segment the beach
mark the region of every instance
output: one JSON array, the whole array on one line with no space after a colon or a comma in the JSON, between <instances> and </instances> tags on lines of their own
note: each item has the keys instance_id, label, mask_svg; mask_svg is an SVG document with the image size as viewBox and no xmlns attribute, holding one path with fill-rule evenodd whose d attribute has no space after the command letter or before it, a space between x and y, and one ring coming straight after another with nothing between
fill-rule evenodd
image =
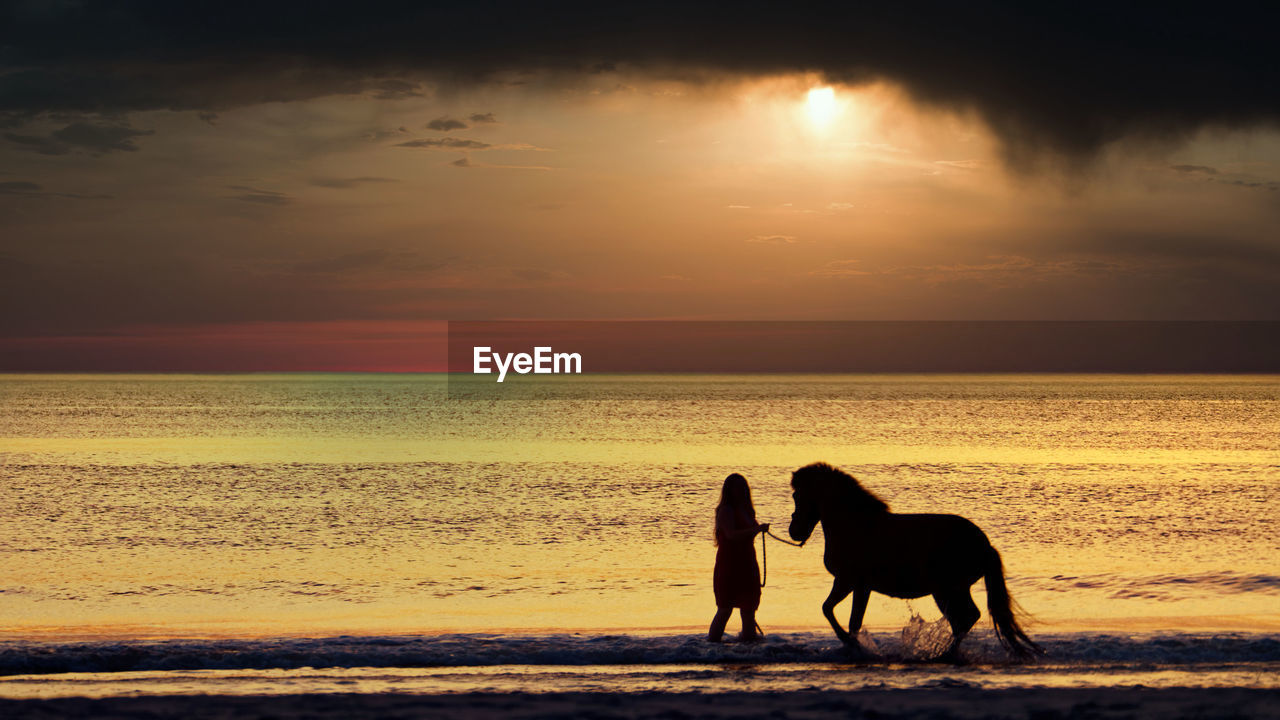
<instances>
[{"instance_id":1,"label":"beach","mask_svg":"<svg viewBox=\"0 0 1280 720\"><path fill-rule=\"evenodd\" d=\"M1106 718L1142 720L1257 718L1280 718L1280 690L1175 688L1037 689L994 691L951 688L909 691L826 692L691 694L665 693L610 694L590 693L410 695L406 694L350 694L237 697L178 696L30 701L0 700L0 714L15 719L55 717L135 718L141 717L236 718L415 718L422 717L544 719L560 718L647 719L774 717L779 718L952 718L967 720L1031 718Z\"/></svg>"}]
</instances>

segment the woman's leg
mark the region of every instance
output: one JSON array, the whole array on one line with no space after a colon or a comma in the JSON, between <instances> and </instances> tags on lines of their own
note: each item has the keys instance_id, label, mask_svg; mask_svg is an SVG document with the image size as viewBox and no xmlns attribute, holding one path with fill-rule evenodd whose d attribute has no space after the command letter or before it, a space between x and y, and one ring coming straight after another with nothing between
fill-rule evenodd
<instances>
[{"instance_id":1,"label":"woman's leg","mask_svg":"<svg viewBox=\"0 0 1280 720\"><path fill-rule=\"evenodd\" d=\"M714 642L720 642L723 636L724 631L732 613L733 607L718 607L708 632L708 640Z\"/></svg>"},{"instance_id":2,"label":"woman's leg","mask_svg":"<svg viewBox=\"0 0 1280 720\"><path fill-rule=\"evenodd\" d=\"M755 608L741 608L740 613L742 621L742 630L740 636L741 640L748 641L761 639L756 629Z\"/></svg>"}]
</instances>

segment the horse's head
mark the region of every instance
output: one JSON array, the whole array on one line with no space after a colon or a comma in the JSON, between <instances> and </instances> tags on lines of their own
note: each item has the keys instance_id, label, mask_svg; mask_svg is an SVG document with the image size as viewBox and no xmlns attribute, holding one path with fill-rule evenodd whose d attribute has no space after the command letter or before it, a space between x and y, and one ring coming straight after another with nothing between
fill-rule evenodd
<instances>
[{"instance_id":1,"label":"horse's head","mask_svg":"<svg viewBox=\"0 0 1280 720\"><path fill-rule=\"evenodd\" d=\"M803 543L809 539L820 518L820 510L825 483L822 477L821 468L829 467L822 464L814 464L799 469L793 472L791 484L793 489L794 509L788 531L792 539Z\"/></svg>"},{"instance_id":2,"label":"horse's head","mask_svg":"<svg viewBox=\"0 0 1280 720\"><path fill-rule=\"evenodd\" d=\"M863 488L854 477L828 464L819 462L794 470L791 482L795 507L789 529L792 538L802 542L808 539L821 516L821 509L837 508L843 513L858 515L888 513L888 505L878 497Z\"/></svg>"}]
</instances>

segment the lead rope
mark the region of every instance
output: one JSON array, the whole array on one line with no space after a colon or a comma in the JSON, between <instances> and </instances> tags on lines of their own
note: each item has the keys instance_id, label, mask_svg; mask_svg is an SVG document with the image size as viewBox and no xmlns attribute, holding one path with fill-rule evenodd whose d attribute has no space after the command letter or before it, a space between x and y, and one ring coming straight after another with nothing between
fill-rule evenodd
<instances>
[{"instance_id":1,"label":"lead rope","mask_svg":"<svg viewBox=\"0 0 1280 720\"><path fill-rule=\"evenodd\" d=\"M798 543L781 538L775 535L769 530L766 530L760 534L762 547L762 559L763 563L762 578L760 584L761 589L766 586L767 578L767 542L765 538L766 534L778 541L796 547L803 547L803 542ZM765 635L757 620L754 627L761 638Z\"/></svg>"},{"instance_id":2,"label":"lead rope","mask_svg":"<svg viewBox=\"0 0 1280 720\"><path fill-rule=\"evenodd\" d=\"M802 542L797 543L774 535L770 530L766 530L760 534L762 546L762 557L763 563L762 578L760 584L761 589L766 586L767 578L767 543L765 534L777 541L796 547L803 547L804 543Z\"/></svg>"}]
</instances>

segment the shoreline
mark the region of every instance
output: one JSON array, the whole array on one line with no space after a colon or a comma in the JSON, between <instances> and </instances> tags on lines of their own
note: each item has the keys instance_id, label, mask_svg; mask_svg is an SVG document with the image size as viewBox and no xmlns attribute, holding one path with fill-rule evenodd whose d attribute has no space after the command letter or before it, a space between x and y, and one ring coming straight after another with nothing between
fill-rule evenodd
<instances>
[{"instance_id":1,"label":"shoreline","mask_svg":"<svg viewBox=\"0 0 1280 720\"><path fill-rule=\"evenodd\" d=\"M963 667L933 662L948 640L923 624L910 633L860 634L860 639L874 657L853 659L829 633L773 633L756 643L711 643L697 635L500 635L380 636L253 640L188 640L81 642L0 642L0 677L37 676L75 680L67 675L171 672L226 673L323 669L338 689L360 669L437 669L468 674L477 668L524 667L524 675L557 667L580 668L589 675L603 668L669 667L661 673L700 672L709 667L776 667L778 672L803 674L786 680L806 688L806 667L838 672L824 687L841 687L848 678L837 669L860 665L872 674L889 672L869 687L901 687L904 665L913 668L916 682L983 669L1001 675L1023 672L1048 673L1036 685L1058 685L1048 676L1101 671L1104 675L1124 670L1140 674L1158 670L1197 673L1245 672L1214 683L1220 686L1259 687L1267 684L1250 680L1250 673L1263 673L1257 680L1280 679L1280 635L1265 633L1038 634L1047 655L1034 662L1011 658L992 632L972 633L961 647ZM1198 682L1165 678L1138 681L1154 687L1201 686ZM570 689L553 681L549 688ZM516 691L524 688L508 686L500 689ZM1101 683L1124 682L1119 677Z\"/></svg>"},{"instance_id":2,"label":"shoreline","mask_svg":"<svg viewBox=\"0 0 1280 720\"><path fill-rule=\"evenodd\" d=\"M109 629L83 629L65 626L0 627L0 643L154 642L188 640L227 640L318 639L364 637L432 638L456 635L496 635L522 637L577 635L598 636L623 634L644 637L680 635L704 636L707 627L702 625L591 627L489 627L475 626L416 629L377 626L356 628L323 626L289 631L257 629L211 630L206 626L119 625ZM1028 632L1050 634L1128 634L1191 633L1270 634L1280 632L1280 616L1236 615L1192 616L1129 617L1059 620L1038 620L1027 624ZM768 627L768 634L824 633L830 630L823 624L779 625ZM877 634L893 634L906 628L901 624L868 624L862 629Z\"/></svg>"}]
</instances>

